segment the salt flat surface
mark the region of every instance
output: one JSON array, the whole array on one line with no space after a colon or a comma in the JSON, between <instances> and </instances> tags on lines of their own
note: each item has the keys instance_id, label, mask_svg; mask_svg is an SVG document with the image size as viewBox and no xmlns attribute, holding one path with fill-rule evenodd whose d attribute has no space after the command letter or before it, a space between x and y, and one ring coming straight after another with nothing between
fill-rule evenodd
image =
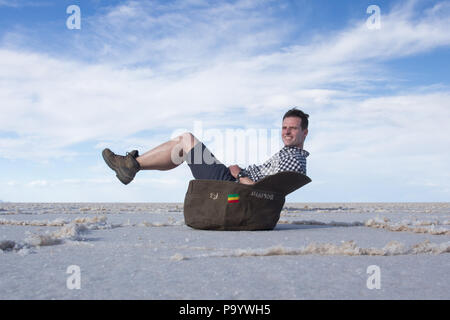
<instances>
[{"instance_id":1,"label":"salt flat surface","mask_svg":"<svg viewBox=\"0 0 450 320\"><path fill-rule=\"evenodd\" d=\"M0 203L0 299L276 299L450 299L450 203L286 203L279 222L274 231L230 232L194 230L184 224L183 203ZM379 267L380 289L368 289L367 280L374 275L366 269L373 264ZM80 289L69 289L66 281L75 275L67 272L68 266L79 266Z\"/></svg>"}]
</instances>

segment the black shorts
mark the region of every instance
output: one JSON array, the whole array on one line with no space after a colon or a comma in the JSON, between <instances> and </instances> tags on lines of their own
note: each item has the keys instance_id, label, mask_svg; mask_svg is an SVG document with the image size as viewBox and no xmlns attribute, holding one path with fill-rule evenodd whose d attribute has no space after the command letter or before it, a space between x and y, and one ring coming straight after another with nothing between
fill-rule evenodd
<instances>
[{"instance_id":1,"label":"black shorts","mask_svg":"<svg viewBox=\"0 0 450 320\"><path fill-rule=\"evenodd\" d=\"M190 150L186 157L186 161L195 179L217 180L236 181L236 179L231 175L230 171L224 164L220 163L203 143L200 142Z\"/></svg>"}]
</instances>

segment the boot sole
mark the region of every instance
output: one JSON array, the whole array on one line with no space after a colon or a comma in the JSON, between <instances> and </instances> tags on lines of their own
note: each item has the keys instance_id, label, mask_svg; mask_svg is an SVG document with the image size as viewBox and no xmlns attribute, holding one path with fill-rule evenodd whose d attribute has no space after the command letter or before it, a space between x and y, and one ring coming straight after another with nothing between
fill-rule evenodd
<instances>
[{"instance_id":1,"label":"boot sole","mask_svg":"<svg viewBox=\"0 0 450 320\"><path fill-rule=\"evenodd\" d=\"M124 184L126 185L130 183L133 179L123 172L120 167L117 167L112 164L109 160L105 153L106 149L102 152L102 156L106 164L116 173L116 177Z\"/></svg>"}]
</instances>

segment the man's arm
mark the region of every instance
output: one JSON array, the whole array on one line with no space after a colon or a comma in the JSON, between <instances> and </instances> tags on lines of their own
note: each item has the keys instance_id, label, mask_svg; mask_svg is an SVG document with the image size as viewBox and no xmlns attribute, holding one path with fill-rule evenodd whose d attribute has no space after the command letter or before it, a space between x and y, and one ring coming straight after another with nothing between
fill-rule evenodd
<instances>
[{"instance_id":1,"label":"man's arm","mask_svg":"<svg viewBox=\"0 0 450 320\"><path fill-rule=\"evenodd\" d=\"M233 165L228 167L232 176L235 178L237 178L238 173L242 170L238 165Z\"/></svg>"},{"instance_id":2,"label":"man's arm","mask_svg":"<svg viewBox=\"0 0 450 320\"><path fill-rule=\"evenodd\" d=\"M235 178L237 178L237 176L242 169L237 165L233 165L228 167L232 176ZM242 177L239 179L239 183L250 185L252 185L256 183L248 177Z\"/></svg>"}]
</instances>

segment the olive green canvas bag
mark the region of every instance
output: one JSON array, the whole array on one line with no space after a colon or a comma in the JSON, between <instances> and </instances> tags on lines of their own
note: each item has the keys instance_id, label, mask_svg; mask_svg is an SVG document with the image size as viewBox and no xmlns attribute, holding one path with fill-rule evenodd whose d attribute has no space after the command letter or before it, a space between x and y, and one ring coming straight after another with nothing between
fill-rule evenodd
<instances>
[{"instance_id":1,"label":"olive green canvas bag","mask_svg":"<svg viewBox=\"0 0 450 320\"><path fill-rule=\"evenodd\" d=\"M196 229L215 230L272 230L276 225L279 219L281 211L285 202L285 196L310 182L310 178L298 172L285 171L264 178L253 185L245 185L230 181L210 180L190 180L184 203L184 216L186 225Z\"/></svg>"}]
</instances>

